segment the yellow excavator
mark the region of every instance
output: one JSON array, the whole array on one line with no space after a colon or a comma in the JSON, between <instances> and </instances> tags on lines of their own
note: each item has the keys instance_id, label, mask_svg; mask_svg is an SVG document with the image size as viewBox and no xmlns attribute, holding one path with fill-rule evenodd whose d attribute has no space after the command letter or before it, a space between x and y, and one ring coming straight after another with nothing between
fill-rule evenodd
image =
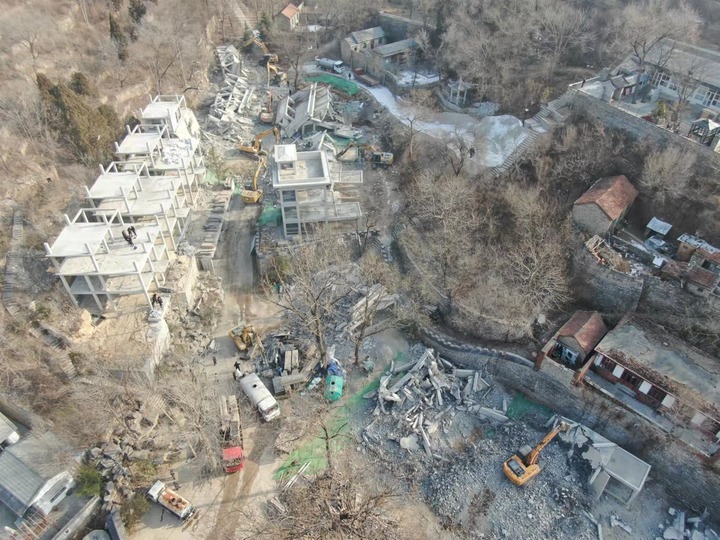
<instances>
[{"instance_id":1,"label":"yellow excavator","mask_svg":"<svg viewBox=\"0 0 720 540\"><path fill-rule=\"evenodd\" d=\"M274 135L276 145L280 140L280 134L277 127L272 127L257 134L252 142L241 142L238 146L238 150L244 153L258 156L259 155L267 155L266 151L262 149L262 140L268 135L272 133Z\"/></svg>"},{"instance_id":2,"label":"yellow excavator","mask_svg":"<svg viewBox=\"0 0 720 540\"><path fill-rule=\"evenodd\" d=\"M265 349L260 338L253 325L243 324L233 328L228 333L228 335L234 343L242 355L243 355L249 352L251 359L258 348L261 351Z\"/></svg>"},{"instance_id":3,"label":"yellow excavator","mask_svg":"<svg viewBox=\"0 0 720 540\"><path fill-rule=\"evenodd\" d=\"M379 166L388 167L394 163L394 156L392 153L379 151L376 147L368 144L363 144L352 141L334 156L337 160L344 155L350 148L357 147L359 151L367 151L371 156L371 164L375 167Z\"/></svg>"},{"instance_id":4,"label":"yellow excavator","mask_svg":"<svg viewBox=\"0 0 720 540\"><path fill-rule=\"evenodd\" d=\"M268 86L272 84L279 85L287 80L287 74L279 70L277 66L270 62L266 64L267 69L268 81Z\"/></svg>"},{"instance_id":5,"label":"yellow excavator","mask_svg":"<svg viewBox=\"0 0 720 540\"><path fill-rule=\"evenodd\" d=\"M269 63L276 64L279 62L278 54L270 53L264 42L257 37L253 36L253 37L243 44L242 48L245 48L253 44L255 45L263 51L263 58L259 61L259 65L263 66Z\"/></svg>"},{"instance_id":6,"label":"yellow excavator","mask_svg":"<svg viewBox=\"0 0 720 540\"><path fill-rule=\"evenodd\" d=\"M263 195L263 189L258 187L258 181L262 169L266 167L266 160L264 156L258 156L260 157L257 168L254 174L251 188L246 188L240 191L240 196L244 204L255 204L259 202Z\"/></svg>"},{"instance_id":7,"label":"yellow excavator","mask_svg":"<svg viewBox=\"0 0 720 540\"><path fill-rule=\"evenodd\" d=\"M528 444L521 447L517 453L503 463L502 467L505 474L516 486L525 486L529 481L540 473L541 468L538 464L539 456L542 451L552 440L555 436L561 432L567 432L570 426L565 422L561 422L549 433L532 449Z\"/></svg>"}]
</instances>

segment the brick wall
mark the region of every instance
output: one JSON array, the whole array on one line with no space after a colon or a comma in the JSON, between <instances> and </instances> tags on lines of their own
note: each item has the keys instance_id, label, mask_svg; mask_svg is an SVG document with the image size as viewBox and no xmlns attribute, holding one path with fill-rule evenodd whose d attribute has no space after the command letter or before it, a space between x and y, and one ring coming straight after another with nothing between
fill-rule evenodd
<instances>
[{"instance_id":1,"label":"brick wall","mask_svg":"<svg viewBox=\"0 0 720 540\"><path fill-rule=\"evenodd\" d=\"M533 370L530 360L520 361L500 351L492 351L455 342L435 332L425 332L424 341L443 356L463 367L474 369L486 368L503 387L516 391L557 413L584 424L650 464L653 468L650 473L650 478L664 485L670 494L678 499L676 503L699 513L715 504L720 488L720 463L710 465L688 446L673 439L650 423L584 386L574 386L571 382L574 372L546 358L540 371ZM710 519L720 522L720 514L715 513Z\"/></svg>"}]
</instances>

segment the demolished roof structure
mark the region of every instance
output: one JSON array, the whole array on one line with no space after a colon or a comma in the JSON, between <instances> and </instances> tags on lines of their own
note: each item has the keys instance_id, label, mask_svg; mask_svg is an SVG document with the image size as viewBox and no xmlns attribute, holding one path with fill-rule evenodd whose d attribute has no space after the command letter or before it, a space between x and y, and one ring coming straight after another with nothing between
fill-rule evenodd
<instances>
[{"instance_id":1,"label":"demolished roof structure","mask_svg":"<svg viewBox=\"0 0 720 540\"><path fill-rule=\"evenodd\" d=\"M343 127L341 116L334 109L329 86L314 83L309 86L282 100L278 105L275 122L280 128L283 137L294 137L299 132L304 135L307 128L314 132L320 130L334 131Z\"/></svg>"}]
</instances>

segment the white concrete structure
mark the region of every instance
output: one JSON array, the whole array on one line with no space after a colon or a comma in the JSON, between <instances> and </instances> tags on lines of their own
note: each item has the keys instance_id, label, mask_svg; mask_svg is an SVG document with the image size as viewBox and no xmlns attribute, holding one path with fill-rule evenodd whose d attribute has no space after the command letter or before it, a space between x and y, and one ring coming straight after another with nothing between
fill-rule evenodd
<instances>
[{"instance_id":1,"label":"white concrete structure","mask_svg":"<svg viewBox=\"0 0 720 540\"><path fill-rule=\"evenodd\" d=\"M278 191L283 221L283 229L286 237L303 233L307 224L336 222L341 221L359 221L362 217L362 211L359 203L350 191L359 187L363 180L362 170L343 170L342 164L335 161L331 154L321 150L298 152L295 144L274 146L272 174L274 188Z\"/></svg>"}]
</instances>

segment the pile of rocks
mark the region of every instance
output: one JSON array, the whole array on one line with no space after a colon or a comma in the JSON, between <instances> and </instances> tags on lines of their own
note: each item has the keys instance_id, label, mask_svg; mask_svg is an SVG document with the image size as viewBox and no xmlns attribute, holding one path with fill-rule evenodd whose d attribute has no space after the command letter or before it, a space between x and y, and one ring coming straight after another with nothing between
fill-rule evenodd
<instances>
[{"instance_id":1,"label":"pile of rocks","mask_svg":"<svg viewBox=\"0 0 720 540\"><path fill-rule=\"evenodd\" d=\"M124 415L123 424L115 429L109 441L86 451L85 460L89 463L95 464L105 480L103 501L106 508L132 498L134 492L132 488L132 474L130 468L131 463L150 459L152 442L150 435L157 425L162 407L160 397L154 397L144 402L137 401L117 400L114 404L118 409L127 411Z\"/></svg>"}]
</instances>

